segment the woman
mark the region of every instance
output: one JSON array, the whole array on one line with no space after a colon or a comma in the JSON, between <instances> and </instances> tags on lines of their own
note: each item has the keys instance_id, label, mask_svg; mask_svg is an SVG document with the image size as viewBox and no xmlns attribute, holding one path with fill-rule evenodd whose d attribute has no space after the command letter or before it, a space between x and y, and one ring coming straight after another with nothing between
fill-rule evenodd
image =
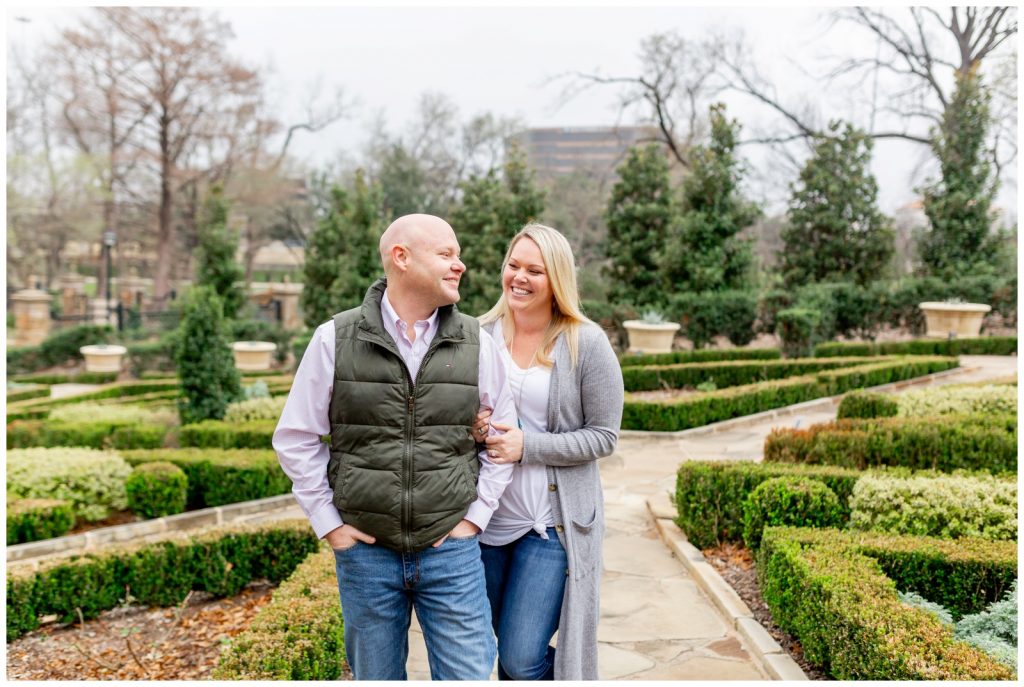
<instances>
[{"instance_id":1,"label":"woman","mask_svg":"<svg viewBox=\"0 0 1024 687\"><path fill-rule=\"evenodd\" d=\"M616 444L623 407L623 383L620 367L604 332L580 312L572 250L564 235L549 227L530 223L512 239L503 264L501 298L480 322L503 350L520 426L493 425L506 433L485 439L493 463L516 463L513 478L480 541L494 629L498 640L498 670L500 679L597 679L597 632L603 531L603 498L597 459L612 453ZM488 413L484 412L474 429L486 431ZM549 645L555 631L559 631L557 652Z\"/></svg>"}]
</instances>

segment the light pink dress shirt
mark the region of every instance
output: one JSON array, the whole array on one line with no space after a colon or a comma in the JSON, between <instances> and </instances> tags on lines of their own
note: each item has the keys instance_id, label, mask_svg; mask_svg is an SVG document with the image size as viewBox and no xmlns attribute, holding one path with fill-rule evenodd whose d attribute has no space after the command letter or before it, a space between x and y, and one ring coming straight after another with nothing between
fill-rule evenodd
<instances>
[{"instance_id":1,"label":"light pink dress shirt","mask_svg":"<svg viewBox=\"0 0 1024 687\"><path fill-rule=\"evenodd\" d=\"M320 539L344 523L332 501L333 493L327 481L328 445L321 442L320 437L331 433L328 413L335 371L335 324L330 320L316 329L299 366L272 442L283 470L293 482L293 494ZM492 422L515 426L516 416L505 367L493 339L482 328L480 332L478 388L481 406L493 408ZM399 352L414 379L437 329L438 315L436 310L428 320L414 322L415 340L409 341L406 325L393 309L385 289L381 310L384 327L396 343ZM496 465L488 459L485 449L478 454L481 463L477 488L478 498L470 506L465 518L484 531L498 505L498 500L512 478L512 464Z\"/></svg>"}]
</instances>

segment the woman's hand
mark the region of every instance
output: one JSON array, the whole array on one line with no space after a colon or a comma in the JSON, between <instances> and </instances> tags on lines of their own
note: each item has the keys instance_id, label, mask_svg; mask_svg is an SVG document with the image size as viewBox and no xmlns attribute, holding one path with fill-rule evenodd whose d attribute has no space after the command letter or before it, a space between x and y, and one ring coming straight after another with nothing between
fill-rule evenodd
<instances>
[{"instance_id":1,"label":"woman's hand","mask_svg":"<svg viewBox=\"0 0 1024 687\"><path fill-rule=\"evenodd\" d=\"M504 464L517 462L522 459L524 442L524 432L518 428L497 423L492 423L494 428L505 433L498 435L488 436L485 441L490 459L494 464Z\"/></svg>"},{"instance_id":2,"label":"woman's hand","mask_svg":"<svg viewBox=\"0 0 1024 687\"><path fill-rule=\"evenodd\" d=\"M479 443L483 443L488 432L489 422L492 412L491 408L481 407L478 413L476 422L471 429L471 433L474 440Z\"/></svg>"}]
</instances>

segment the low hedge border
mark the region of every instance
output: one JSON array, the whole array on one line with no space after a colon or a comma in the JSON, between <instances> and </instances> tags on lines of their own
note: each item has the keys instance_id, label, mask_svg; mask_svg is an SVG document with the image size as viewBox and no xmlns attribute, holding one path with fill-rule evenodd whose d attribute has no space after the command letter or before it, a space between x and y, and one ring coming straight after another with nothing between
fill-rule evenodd
<instances>
[{"instance_id":1,"label":"low hedge border","mask_svg":"<svg viewBox=\"0 0 1024 687\"><path fill-rule=\"evenodd\" d=\"M289 493L292 487L290 479L282 472L274 450L249 449L239 450L184 448L185 449L137 450L120 451L120 455L132 467L153 462L166 462L175 465L185 473L188 481L187 509L197 509L241 502Z\"/></svg>"},{"instance_id":2,"label":"low hedge border","mask_svg":"<svg viewBox=\"0 0 1024 687\"><path fill-rule=\"evenodd\" d=\"M50 388L45 385L32 384L32 385L7 391L6 400L8 404L22 401L50 396Z\"/></svg>"},{"instance_id":3,"label":"low hedge border","mask_svg":"<svg viewBox=\"0 0 1024 687\"><path fill-rule=\"evenodd\" d=\"M286 578L311 553L317 550L319 541L305 520L291 520L262 525L232 525L189 536L176 535L165 540L132 545L117 545L91 553L46 561L37 568L20 567L7 570L7 642L38 627L41 615L57 614L61 622L70 622L78 618L78 608L86 619L120 604L128 591L142 604L164 607L179 604L191 590L205 591L219 597L235 595L251 580L266 579L276 583Z\"/></svg>"},{"instance_id":4,"label":"low hedge border","mask_svg":"<svg viewBox=\"0 0 1024 687\"><path fill-rule=\"evenodd\" d=\"M929 469L947 472L960 469L988 471L994 474L1017 472L1017 420L1015 415L964 414L923 417L896 417L869 419L847 419L816 425L807 429L773 429L764 442L764 460L768 462L785 462L835 465L860 469L879 466L900 466L915 469Z\"/></svg>"},{"instance_id":5,"label":"low hedge border","mask_svg":"<svg viewBox=\"0 0 1024 687\"><path fill-rule=\"evenodd\" d=\"M623 368L630 367L654 365L669 365L683 363L693 363L736 360L769 360L781 358L781 350L772 348L760 349L736 348L738 349L677 351L655 354L622 354L619 358L620 364Z\"/></svg>"},{"instance_id":6,"label":"low hedge border","mask_svg":"<svg viewBox=\"0 0 1024 687\"><path fill-rule=\"evenodd\" d=\"M983 609L991 601L1000 598L1017 576L1016 543L972 540L945 541L927 538L852 534L834 530L766 527L756 561L763 595L776 623L800 641L807 659L837 680L894 680L933 679L1006 680L1015 678L1014 672L973 647L954 639L951 628L926 611L900 603L896 588L913 591L962 614Z\"/></svg>"},{"instance_id":7,"label":"low hedge border","mask_svg":"<svg viewBox=\"0 0 1024 687\"><path fill-rule=\"evenodd\" d=\"M272 436L277 424L276 420L254 421L239 424L215 420L207 420L201 422L180 426L177 438L181 447L213 448L232 449L268 449L272 447Z\"/></svg>"},{"instance_id":8,"label":"low hedge border","mask_svg":"<svg viewBox=\"0 0 1024 687\"><path fill-rule=\"evenodd\" d=\"M693 387L710 380L719 388L731 387L819 372L825 370L857 366L870 362L881 362L886 359L868 360L856 357L844 358L835 357L824 359L805 358L801 359L748 361L736 360L715 362L683 363L671 365L655 365L640 367L623 367L622 372L625 391L644 391Z\"/></svg>"},{"instance_id":9,"label":"low hedge border","mask_svg":"<svg viewBox=\"0 0 1024 687\"><path fill-rule=\"evenodd\" d=\"M163 446L174 429L164 425L152 424L125 424L110 422L72 422L60 423L47 420L15 420L7 425L7 448L76 446L103 449L159 448Z\"/></svg>"},{"instance_id":10,"label":"low hedge border","mask_svg":"<svg viewBox=\"0 0 1024 687\"><path fill-rule=\"evenodd\" d=\"M71 530L75 522L75 517L72 504L58 499L15 499L8 500L6 514L6 534L8 546L62 536Z\"/></svg>"},{"instance_id":11,"label":"low hedge border","mask_svg":"<svg viewBox=\"0 0 1024 687\"><path fill-rule=\"evenodd\" d=\"M817 345L814 349L814 357L852 356L905 355L1017 355L1017 336L999 337L993 336L968 339L919 339L901 342L857 343L851 342L828 342Z\"/></svg>"},{"instance_id":12,"label":"low hedge border","mask_svg":"<svg viewBox=\"0 0 1024 687\"><path fill-rule=\"evenodd\" d=\"M80 372L68 374L34 374L18 375L11 377L11 381L49 385L68 383L89 384L107 384L116 381L118 372Z\"/></svg>"},{"instance_id":13,"label":"low hedge border","mask_svg":"<svg viewBox=\"0 0 1024 687\"><path fill-rule=\"evenodd\" d=\"M52 408L87 401L139 396L156 392L164 392L178 389L177 380L173 381L131 381L112 384L104 386L94 391L78 395L57 399L34 399L9 405L7 409L7 420L38 418L44 418Z\"/></svg>"},{"instance_id":14,"label":"low hedge border","mask_svg":"<svg viewBox=\"0 0 1024 687\"><path fill-rule=\"evenodd\" d=\"M785 379L692 394L679 399L663 401L639 401L627 394L624 406L621 428L627 430L662 431L677 431L838 394L854 389L901 381L958 367L956 358L936 357L907 357L885 362L827 371Z\"/></svg>"},{"instance_id":15,"label":"low hedge border","mask_svg":"<svg viewBox=\"0 0 1024 687\"><path fill-rule=\"evenodd\" d=\"M271 602L259 612L247 630L232 639L222 651L218 664L211 677L216 680L337 680L343 676L345 663L344 624L338 594L334 555L328 546L321 546L319 551L310 555L274 593Z\"/></svg>"}]
</instances>

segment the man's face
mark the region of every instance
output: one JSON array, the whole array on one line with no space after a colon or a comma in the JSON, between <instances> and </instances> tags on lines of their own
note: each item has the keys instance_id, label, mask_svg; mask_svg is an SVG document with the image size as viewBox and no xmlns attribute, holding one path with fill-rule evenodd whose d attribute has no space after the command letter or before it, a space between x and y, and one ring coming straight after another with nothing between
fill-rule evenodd
<instances>
[{"instance_id":1,"label":"man's face","mask_svg":"<svg viewBox=\"0 0 1024 687\"><path fill-rule=\"evenodd\" d=\"M410 263L409 274L410 281L430 304L436 307L457 303L460 299L459 288L460 279L466 268L459 258L460 248L453 230L446 226L421 236L409 246L412 258Z\"/></svg>"}]
</instances>

